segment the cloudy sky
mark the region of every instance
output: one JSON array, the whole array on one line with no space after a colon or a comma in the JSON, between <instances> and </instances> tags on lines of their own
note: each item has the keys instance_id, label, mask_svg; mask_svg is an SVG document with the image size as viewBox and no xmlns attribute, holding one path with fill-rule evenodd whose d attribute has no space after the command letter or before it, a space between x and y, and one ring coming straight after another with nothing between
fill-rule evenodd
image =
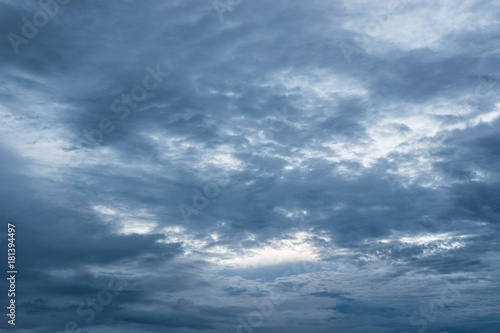
<instances>
[{"instance_id":1,"label":"cloudy sky","mask_svg":"<svg viewBox=\"0 0 500 333\"><path fill-rule=\"evenodd\" d=\"M2 319L0 332L46 333L168 332L191 333L348 332L369 333L432 332L497 332L500 325L500 225L500 122L499 41L500 15L496 1L233 0L105 1L0 1L0 193L1 249L5 253L8 220L17 226L17 315L15 328ZM2 284L2 307L7 305L5 280Z\"/></svg>"}]
</instances>

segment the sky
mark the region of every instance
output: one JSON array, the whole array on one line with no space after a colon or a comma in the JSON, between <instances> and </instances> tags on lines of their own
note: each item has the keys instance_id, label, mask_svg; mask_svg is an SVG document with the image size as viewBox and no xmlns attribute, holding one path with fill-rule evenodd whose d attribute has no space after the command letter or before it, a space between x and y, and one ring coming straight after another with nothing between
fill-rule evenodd
<instances>
[{"instance_id":1,"label":"sky","mask_svg":"<svg viewBox=\"0 0 500 333\"><path fill-rule=\"evenodd\" d=\"M1 252L7 252L7 223L15 223L17 260L16 325L9 325L4 312L0 332L47 333L169 332L186 333L352 332L357 333L495 333L500 328L500 149L499 14L497 2L481 0L445 1L275 0L15 1L0 0L0 190ZM1 305L8 306L7 281L3 278Z\"/></svg>"}]
</instances>

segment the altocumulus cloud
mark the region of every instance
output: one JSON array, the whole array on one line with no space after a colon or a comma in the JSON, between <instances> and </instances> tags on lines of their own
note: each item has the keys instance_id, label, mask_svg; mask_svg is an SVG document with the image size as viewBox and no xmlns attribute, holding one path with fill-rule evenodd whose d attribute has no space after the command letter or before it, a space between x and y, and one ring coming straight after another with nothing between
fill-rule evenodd
<instances>
[{"instance_id":1,"label":"altocumulus cloud","mask_svg":"<svg viewBox=\"0 0 500 333\"><path fill-rule=\"evenodd\" d=\"M19 267L16 328L20 332L497 332L500 323L499 296L500 90L498 54L498 3L476 0L452 1L230 1L2 1L1 6L0 172L1 220L16 222ZM167 73L157 81L144 77L152 71Z\"/></svg>"}]
</instances>

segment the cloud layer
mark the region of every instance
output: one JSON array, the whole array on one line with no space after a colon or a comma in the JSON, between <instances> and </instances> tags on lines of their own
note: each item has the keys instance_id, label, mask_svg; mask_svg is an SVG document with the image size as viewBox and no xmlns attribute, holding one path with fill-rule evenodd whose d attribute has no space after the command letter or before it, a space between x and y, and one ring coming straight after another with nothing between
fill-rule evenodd
<instances>
[{"instance_id":1,"label":"cloud layer","mask_svg":"<svg viewBox=\"0 0 500 333\"><path fill-rule=\"evenodd\" d=\"M496 332L499 324L499 276L500 110L497 51L499 17L495 1L251 1L86 1L1 2L0 93L0 176L1 220L17 224L19 308L16 328L21 332L253 332L445 332Z\"/></svg>"}]
</instances>

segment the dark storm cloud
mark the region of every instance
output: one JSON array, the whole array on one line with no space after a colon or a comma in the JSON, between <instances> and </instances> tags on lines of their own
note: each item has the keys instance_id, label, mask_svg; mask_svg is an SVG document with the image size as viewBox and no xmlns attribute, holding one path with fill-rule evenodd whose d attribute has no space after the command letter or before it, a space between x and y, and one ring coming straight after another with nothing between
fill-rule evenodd
<instances>
[{"instance_id":1,"label":"dark storm cloud","mask_svg":"<svg viewBox=\"0 0 500 333\"><path fill-rule=\"evenodd\" d=\"M472 331L491 332L498 318L498 294L489 292L498 284L499 153L498 134L497 20L494 1L469 1L457 6L449 2L403 1L396 12L389 2L280 1L243 1L224 13L222 23L211 1L69 1L16 52L7 36L11 32L23 37L23 16L31 21L40 8L37 2L2 1L0 55L1 183L2 219L18 224L18 259L26 268L19 275L19 329L28 332L67 332L67 322L74 322L85 332L156 332L237 331L240 324L264 332L287 331L392 332L419 329L407 319L440 295L444 281L452 281L462 295L439 311L435 322L422 315L429 331L458 331L467 323ZM115 278L128 284L88 323L80 312L91 309L88 298L96 297ZM167 73L143 100L126 100L152 71ZM103 118L115 126L96 143L84 138L91 130L95 141ZM228 180L213 197L192 199L222 179ZM178 206L183 204L196 210L187 223ZM348 62L339 44L356 47ZM377 24L377 34L366 34L366 24ZM257 326L255 313L262 315L262 323ZM276 303L276 293L285 300Z\"/></svg>"}]
</instances>

